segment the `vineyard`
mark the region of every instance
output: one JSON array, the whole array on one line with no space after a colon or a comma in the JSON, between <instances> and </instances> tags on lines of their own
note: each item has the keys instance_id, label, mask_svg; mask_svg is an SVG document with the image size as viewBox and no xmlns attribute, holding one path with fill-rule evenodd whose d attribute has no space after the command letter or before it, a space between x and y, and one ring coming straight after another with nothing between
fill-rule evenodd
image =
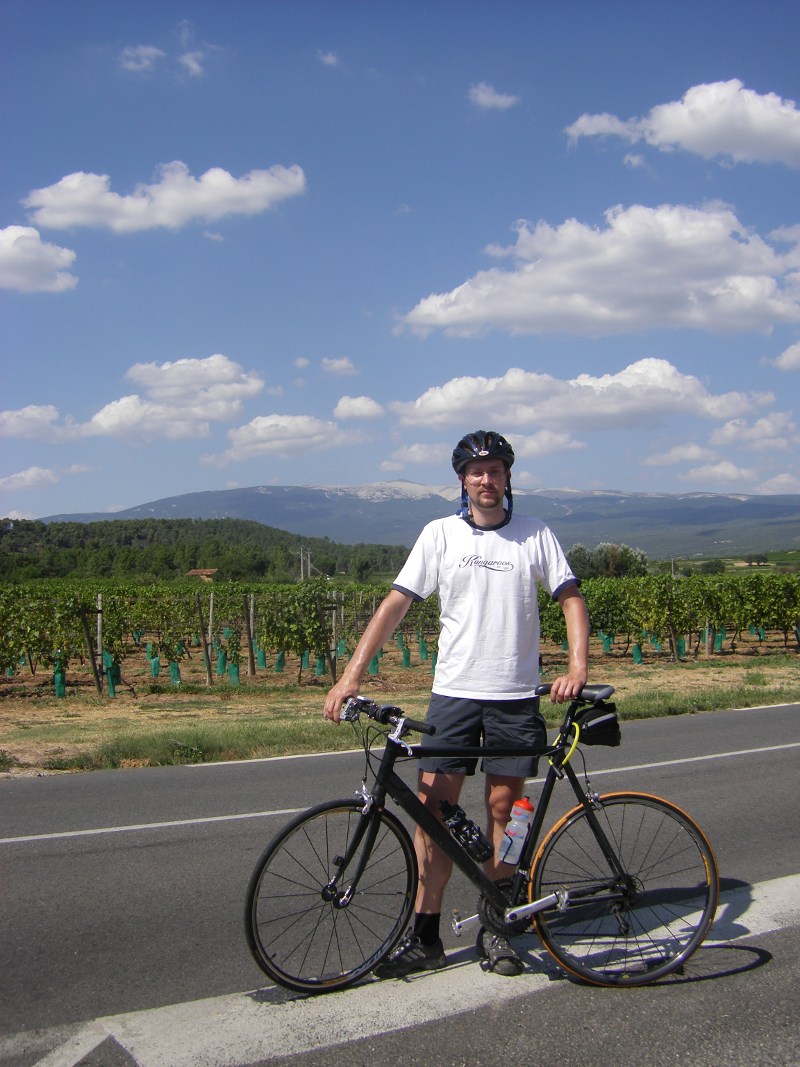
<instances>
[{"instance_id":1,"label":"vineyard","mask_svg":"<svg viewBox=\"0 0 800 1067\"><path fill-rule=\"evenodd\" d=\"M73 668L89 668L96 693L112 699L127 673L126 664L144 657L151 679L167 678L174 687L184 684L182 665L202 663L204 685L238 685L244 672L249 679L293 668L297 685L309 677L335 679L337 666L347 659L388 585L337 585L321 578L292 584L144 585L106 581L75 580L39 581L0 587L0 668L7 687L48 676L56 696L65 696ZM741 576L608 578L587 579L582 585L595 635L606 650L639 662L654 651L675 663L735 650L745 633L755 650L800 651L800 576L755 571ZM438 610L435 598L413 606L395 638L404 665L425 660L435 670ZM565 638L562 610L541 592L540 609L543 646L561 646ZM378 657L369 670L379 671Z\"/></svg>"}]
</instances>

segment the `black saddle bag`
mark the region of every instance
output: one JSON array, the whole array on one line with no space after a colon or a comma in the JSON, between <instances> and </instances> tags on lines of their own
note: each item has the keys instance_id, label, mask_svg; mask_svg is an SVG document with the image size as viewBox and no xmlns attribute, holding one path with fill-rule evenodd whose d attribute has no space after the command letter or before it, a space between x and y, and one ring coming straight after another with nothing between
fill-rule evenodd
<instances>
[{"instance_id":1,"label":"black saddle bag","mask_svg":"<svg viewBox=\"0 0 800 1067\"><path fill-rule=\"evenodd\" d=\"M603 703L599 705L586 708L577 714L573 720L579 727L579 742L588 745L597 745L613 747L619 746L621 741L621 731L615 703Z\"/></svg>"}]
</instances>

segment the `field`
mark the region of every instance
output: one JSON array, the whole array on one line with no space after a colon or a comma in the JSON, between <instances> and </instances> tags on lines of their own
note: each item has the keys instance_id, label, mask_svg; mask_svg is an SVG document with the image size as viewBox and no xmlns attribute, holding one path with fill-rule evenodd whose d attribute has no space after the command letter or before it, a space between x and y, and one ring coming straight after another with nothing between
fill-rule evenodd
<instances>
[{"instance_id":1,"label":"field","mask_svg":"<svg viewBox=\"0 0 800 1067\"><path fill-rule=\"evenodd\" d=\"M15 676L0 679L0 773L3 777L55 773L94 768L127 767L269 756L352 748L355 742L349 726L336 727L322 719L322 700L331 680L329 675L317 676L313 664L299 673L300 663L288 655L283 673L274 673L274 659L250 678L243 664L240 685L233 685L227 675L215 676L209 689L200 652L196 649L180 664L181 685L171 685L169 670L154 678L143 650L126 658L115 698L98 697L89 665L78 666L67 675L67 697L56 699L51 676L42 671L33 676L24 668ZM782 635L769 633L764 641L743 633L732 648L729 640L718 654L689 654L684 662L671 664L665 652L646 645L642 663L634 664L629 650L615 644L606 652L601 641L592 640L590 680L613 684L621 717L692 713L724 708L800 701L800 656L796 647L784 648ZM430 661L421 660L415 649L410 666L403 666L399 648L389 644L380 661L378 674L364 679L361 691L379 702L400 704L414 717L424 717L432 676ZM542 651L543 680L556 677L564 667L564 652L547 643Z\"/></svg>"}]
</instances>

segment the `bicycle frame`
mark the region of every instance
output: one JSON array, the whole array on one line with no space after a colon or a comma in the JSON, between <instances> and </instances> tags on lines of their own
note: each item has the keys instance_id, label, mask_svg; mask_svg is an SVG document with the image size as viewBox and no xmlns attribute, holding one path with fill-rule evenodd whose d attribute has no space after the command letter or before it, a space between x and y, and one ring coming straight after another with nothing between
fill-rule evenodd
<instances>
[{"instance_id":1,"label":"bicycle frame","mask_svg":"<svg viewBox=\"0 0 800 1067\"><path fill-rule=\"evenodd\" d=\"M453 862L490 904L512 922L557 904L565 908L567 901L565 894L551 894L541 900L522 905L521 900L527 885L532 862L556 782L566 776L580 806L586 809L588 821L609 864L609 873L612 879L623 874L616 856L592 810L593 797L588 796L572 766L566 761L563 743L543 749L524 746L458 748L458 754L468 757L507 756L549 757L550 764L531 825L513 877L510 893L506 894L489 878L484 869L450 833L395 771L394 764L399 757L452 756L455 751L449 747L407 745L401 740L402 720L388 736L371 792L364 787L361 793L365 801L364 820L349 847L339 869L345 871L370 827L374 839L378 820L368 818L372 809L382 810L387 794L404 811ZM351 897L370 854L373 841L368 839L348 888L336 896L344 907Z\"/></svg>"}]
</instances>

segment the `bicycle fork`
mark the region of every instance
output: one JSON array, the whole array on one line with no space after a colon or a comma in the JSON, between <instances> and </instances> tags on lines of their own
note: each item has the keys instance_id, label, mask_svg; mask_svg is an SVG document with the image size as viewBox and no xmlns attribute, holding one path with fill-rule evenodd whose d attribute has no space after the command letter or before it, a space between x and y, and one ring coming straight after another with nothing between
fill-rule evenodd
<instances>
[{"instance_id":1,"label":"bicycle fork","mask_svg":"<svg viewBox=\"0 0 800 1067\"><path fill-rule=\"evenodd\" d=\"M336 871L321 891L322 900L332 904L336 909L348 908L372 851L377 836L380 820L371 815L374 798L362 791L360 795L364 801L364 806L353 837L344 854L333 857L333 861ZM345 888L338 888L337 883L348 870L354 857L363 844L355 870L349 877L349 885Z\"/></svg>"}]
</instances>

